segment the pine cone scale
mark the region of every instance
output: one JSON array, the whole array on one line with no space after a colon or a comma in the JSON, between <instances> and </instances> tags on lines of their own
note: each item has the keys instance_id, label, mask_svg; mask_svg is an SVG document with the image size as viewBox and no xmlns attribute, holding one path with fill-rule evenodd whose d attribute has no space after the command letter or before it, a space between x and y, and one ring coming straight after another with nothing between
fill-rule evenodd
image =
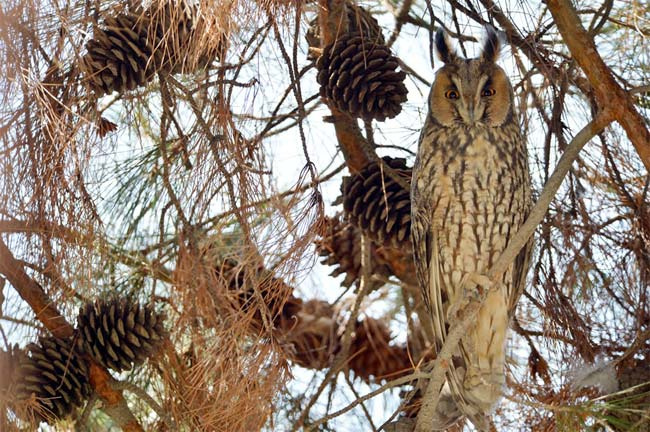
<instances>
[{"instance_id":1,"label":"pine cone scale","mask_svg":"<svg viewBox=\"0 0 650 432\"><path fill-rule=\"evenodd\" d=\"M342 187L344 209L350 221L377 244L399 248L410 247L410 198L409 191L404 189L377 163L371 163L358 174L350 178L345 178ZM410 169L406 165L404 159L393 159L386 156L382 162L396 174L410 180Z\"/></svg>"},{"instance_id":2,"label":"pine cone scale","mask_svg":"<svg viewBox=\"0 0 650 432\"><path fill-rule=\"evenodd\" d=\"M163 314L154 312L151 306L134 303L127 299L100 300L93 304L89 304L81 310L78 319L78 326L81 331L81 336L78 342L79 347L90 354L99 364L117 371L128 370L132 368L134 364L139 364L157 351L166 334L163 324Z\"/></svg>"},{"instance_id":3,"label":"pine cone scale","mask_svg":"<svg viewBox=\"0 0 650 432\"><path fill-rule=\"evenodd\" d=\"M42 420L50 420L63 417L69 414L89 396L91 391L88 378L88 369L85 362L70 339L60 339L52 337L41 337L38 344L35 343L28 345L24 358L19 365L16 372L16 396L19 401L26 401L31 399L31 394L35 395L38 406L31 414ZM32 410L32 405L28 406Z\"/></svg>"}]
</instances>

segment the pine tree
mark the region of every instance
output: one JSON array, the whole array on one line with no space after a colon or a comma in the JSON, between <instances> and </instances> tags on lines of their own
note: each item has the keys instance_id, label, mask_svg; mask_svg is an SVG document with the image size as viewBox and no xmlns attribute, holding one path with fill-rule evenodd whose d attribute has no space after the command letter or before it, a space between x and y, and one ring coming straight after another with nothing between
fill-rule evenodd
<instances>
[{"instance_id":1,"label":"pine tree","mask_svg":"<svg viewBox=\"0 0 650 432\"><path fill-rule=\"evenodd\" d=\"M513 315L504 399L489 419L494 430L649 430L647 365L650 361L650 259L648 61L650 8L641 2L580 3L556 0L541 4L449 1L329 2L170 0L107 2L8 0L0 6L1 95L0 148L0 430L31 430L44 421L56 429L189 430L381 430L411 430L431 413L431 394L425 391L444 353L434 352L430 319L415 278L410 231L410 180L419 131L424 123L436 58L430 42L438 28L446 28L461 53L471 56L482 27L491 22L509 48L499 61L511 78L521 124L527 138L532 178L541 211L534 213L536 248L526 290ZM564 171L554 192L548 188L556 168Z\"/></svg>"}]
</instances>

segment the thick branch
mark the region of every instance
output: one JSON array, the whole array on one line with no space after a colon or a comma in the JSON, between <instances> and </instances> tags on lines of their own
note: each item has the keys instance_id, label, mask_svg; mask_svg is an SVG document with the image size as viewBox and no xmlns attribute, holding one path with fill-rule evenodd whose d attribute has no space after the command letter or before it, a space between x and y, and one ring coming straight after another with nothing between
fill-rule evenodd
<instances>
[{"instance_id":1,"label":"thick branch","mask_svg":"<svg viewBox=\"0 0 650 432\"><path fill-rule=\"evenodd\" d=\"M550 204L577 155L587 142L611 122L613 113L607 112L599 115L576 135L563 154L526 221L487 273L490 283L494 284L500 276L514 260L521 249L528 241L539 224L543 219ZM451 358L460 340L469 328L489 291L485 290L478 301L471 302L462 312L463 319L451 328L447 338L435 360L427 390L422 401L422 407L417 419L416 432L432 431L433 425L433 419L440 396L440 390L445 379L445 371L449 366Z\"/></svg>"},{"instance_id":2,"label":"thick branch","mask_svg":"<svg viewBox=\"0 0 650 432\"><path fill-rule=\"evenodd\" d=\"M614 117L625 130L628 137L634 146L647 170L650 170L650 132L646 126L643 118L636 109L632 100L627 93L616 81L610 69L599 55L593 40L584 28L574 8L569 0L548 0L548 7L563 38L573 57L583 70L594 90L595 97L601 109L606 107L612 111Z\"/></svg>"},{"instance_id":3,"label":"thick branch","mask_svg":"<svg viewBox=\"0 0 650 432\"><path fill-rule=\"evenodd\" d=\"M113 386L118 383L112 377L106 369L90 359L90 381L91 385L102 401L103 404L101 409L107 414L121 427L124 432L141 432L144 430L129 408L121 390L116 390Z\"/></svg>"},{"instance_id":4,"label":"thick branch","mask_svg":"<svg viewBox=\"0 0 650 432\"><path fill-rule=\"evenodd\" d=\"M4 241L0 240L0 271L16 289L21 297L30 305L37 317L54 336L61 338L67 338L72 336L74 332L74 328L70 325L60 313L39 284L35 281L25 272L23 264L16 259L8 248Z\"/></svg>"}]
</instances>

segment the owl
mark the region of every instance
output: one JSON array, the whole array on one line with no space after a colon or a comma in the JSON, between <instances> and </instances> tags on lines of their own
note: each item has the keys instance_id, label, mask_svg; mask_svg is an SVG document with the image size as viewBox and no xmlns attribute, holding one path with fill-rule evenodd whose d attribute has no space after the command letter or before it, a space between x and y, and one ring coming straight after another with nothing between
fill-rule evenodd
<instances>
[{"instance_id":1,"label":"owl","mask_svg":"<svg viewBox=\"0 0 650 432\"><path fill-rule=\"evenodd\" d=\"M447 35L440 30L436 35L435 44L443 65L436 74L428 99L429 111L421 133L411 186L412 216L412 241L418 282L433 323L434 349L440 350L452 325L459 319L456 314L484 288L476 275L485 275L526 219L531 205L531 188L526 148L515 112L513 90L504 70L495 63L499 55L500 41L495 29L488 27L480 57L469 59L461 58L454 50ZM486 428L488 415L499 399L505 382L505 345L510 319L525 284L531 248L530 243L518 256L488 294L468 332L463 336L453 356L435 415L435 428L442 431L466 416L480 431Z\"/></svg>"}]
</instances>

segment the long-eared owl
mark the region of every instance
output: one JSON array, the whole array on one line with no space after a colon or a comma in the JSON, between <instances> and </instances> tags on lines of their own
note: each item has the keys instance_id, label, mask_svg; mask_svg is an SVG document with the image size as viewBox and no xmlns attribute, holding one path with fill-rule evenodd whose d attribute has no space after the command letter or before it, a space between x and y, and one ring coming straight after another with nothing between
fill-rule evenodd
<instances>
[{"instance_id":1,"label":"long-eared owl","mask_svg":"<svg viewBox=\"0 0 650 432\"><path fill-rule=\"evenodd\" d=\"M488 27L481 55L477 58L467 59L460 57L451 46L449 38L442 30L436 34L436 48L444 65L437 71L428 101L429 111L420 138L411 187L412 213L412 238L417 275L424 299L433 321L434 348L439 351L457 317L456 313L482 288L477 283L493 264L523 223L531 206L531 189L526 148L515 111L513 90L504 70L495 63L500 49L499 36L493 28ZM531 248L530 243L518 256L488 294L468 332L462 338L448 370L435 416L435 429L444 429L466 416L481 430L485 427L486 417L499 399L505 382L505 343L511 316L525 284Z\"/></svg>"}]
</instances>

